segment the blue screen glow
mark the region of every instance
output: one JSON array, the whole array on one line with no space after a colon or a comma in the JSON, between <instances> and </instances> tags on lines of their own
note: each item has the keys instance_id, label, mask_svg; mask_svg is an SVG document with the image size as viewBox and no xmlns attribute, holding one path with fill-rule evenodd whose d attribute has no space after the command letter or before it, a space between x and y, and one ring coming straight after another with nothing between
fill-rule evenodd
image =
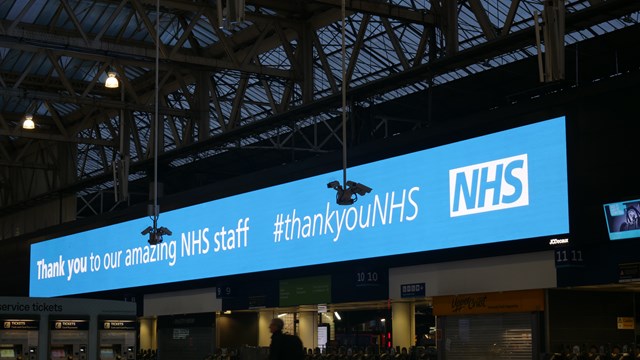
<instances>
[{"instance_id":1,"label":"blue screen glow","mask_svg":"<svg viewBox=\"0 0 640 360\"><path fill-rule=\"evenodd\" d=\"M159 225L172 229L173 235L164 237L164 243L150 247L140 232L152 222L147 217L37 243L31 246L30 275L30 295L39 297L58 296L222 276L449 248L568 233L568 208L565 118L562 117L347 169L349 180L362 183L374 189L351 206L340 206L335 203L336 191L327 188L327 183L342 179L342 170L163 213L159 216Z\"/></svg>"}]
</instances>

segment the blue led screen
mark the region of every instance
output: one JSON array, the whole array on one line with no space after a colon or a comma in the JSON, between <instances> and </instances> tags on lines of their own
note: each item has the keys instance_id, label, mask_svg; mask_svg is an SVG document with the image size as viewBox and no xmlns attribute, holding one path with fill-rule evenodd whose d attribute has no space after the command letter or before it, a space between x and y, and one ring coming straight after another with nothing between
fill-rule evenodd
<instances>
[{"instance_id":1,"label":"blue led screen","mask_svg":"<svg viewBox=\"0 0 640 360\"><path fill-rule=\"evenodd\" d=\"M143 218L33 244L31 248L30 273L30 295L42 297L67 295L213 277L449 248L568 233L568 209L565 118L562 117L347 169L348 179L370 186L374 190L350 206L336 205L334 190L326 188L329 182L342 179L342 170L159 214L159 225L169 228L174 233L157 246L150 246L140 232L152 223L149 218Z\"/></svg>"}]
</instances>

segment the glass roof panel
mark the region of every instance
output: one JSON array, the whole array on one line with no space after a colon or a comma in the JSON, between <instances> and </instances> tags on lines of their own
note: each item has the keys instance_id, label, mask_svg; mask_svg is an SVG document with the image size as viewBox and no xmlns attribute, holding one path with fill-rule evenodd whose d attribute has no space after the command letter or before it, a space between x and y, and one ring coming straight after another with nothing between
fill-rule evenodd
<instances>
[{"instance_id":1,"label":"glass roof panel","mask_svg":"<svg viewBox=\"0 0 640 360\"><path fill-rule=\"evenodd\" d=\"M413 66L425 25L394 19L388 19L403 54L399 56L379 16L370 15L363 42L356 43L364 15L357 12L347 18L347 59L357 52L357 59L353 64L349 87L355 87L403 71L401 59L405 58ZM220 112L225 119L229 119L240 82L245 77L249 76L240 113L242 123L248 123L268 117L274 112L271 103L281 104L289 86L291 93L290 107L300 105L302 100L301 83L240 72L236 70L219 70L212 76L220 109L216 109L212 100L209 105L211 134L222 133L218 117ZM151 49L154 43L142 18L129 1L116 15L120 2L67 0L89 39L103 31L107 46L118 44L124 46L141 45ZM210 15L176 11L168 12L166 7L161 15L162 42L170 47L179 43L190 22L197 21L187 41L181 42L183 48L194 54L198 48L210 48L218 44L219 39ZM325 69L316 48L313 49L314 98L318 99L332 94L331 83L335 83L339 89L342 76L341 25L338 21L315 30L330 69ZM8 22L20 18L23 24L35 24L59 31L76 32L76 26L60 2L46 1L12 0L0 2L0 17ZM28 71L30 75L46 79L43 84L59 94L66 92L50 59L44 52L0 48L0 71L15 75ZM436 76L433 83L442 84L537 54L534 46L528 46L495 57L482 64L474 64ZM79 58L53 52L53 57L59 64L70 81L91 83L104 63L102 60ZM476 16L466 1L459 5L459 50L469 49L487 41ZM637 24L639 12L635 12L626 16L593 26L589 29L574 31L565 36L565 44L571 44ZM293 65L284 46L275 45L272 49L257 55L260 66L292 71ZM531 28L533 13L542 11L542 2L524 0L519 2L510 32ZM512 2L504 0L479 0L493 26L501 30ZM189 110L195 89L192 84L188 83L165 98L170 108ZM145 65L117 64L125 70L125 76L134 84L148 82L152 76L153 64ZM248 20L222 30L234 51L242 52L242 43L235 43L235 34L244 36L255 29L253 21ZM278 7L248 5L246 9L257 23L271 16L283 16L289 10L273 10ZM165 122L167 150L176 147L173 137L173 127L180 135L188 122L185 118L175 116ZM427 88L423 81L404 86L374 98L376 102L386 101ZM142 151L146 151L149 132L149 113L135 113ZM430 10L431 0L391 0L386 3L416 11ZM101 155L92 146L87 159L87 173L100 170ZM73 103L54 103L54 109L65 118L83 107ZM22 112L31 102L9 102L2 100L3 111ZM591 6L589 1L575 0L566 4L567 13L579 12ZM241 142L247 144L264 139L279 131L291 131L284 127L274 132L264 132L258 137L248 137ZM155 8L145 6L145 14L154 25L156 16ZM99 128L101 138L112 137L110 128L103 123ZM436 34L440 47L445 36L437 29ZM290 45L294 52L299 44L294 39ZM314 120L306 120L299 126L309 126ZM203 156L213 155L223 150L206 152ZM87 94L89 98L100 98L100 94ZM137 94L142 102L149 94ZM132 138L131 150L135 153L136 145ZM422 56L422 63L429 62L428 56ZM269 85L270 95L265 89L263 81ZM83 135L96 137L95 133L88 132ZM107 76L100 73L100 83ZM48 113L47 109L40 109L41 113ZM85 145L79 145L79 149L85 149Z\"/></svg>"}]
</instances>

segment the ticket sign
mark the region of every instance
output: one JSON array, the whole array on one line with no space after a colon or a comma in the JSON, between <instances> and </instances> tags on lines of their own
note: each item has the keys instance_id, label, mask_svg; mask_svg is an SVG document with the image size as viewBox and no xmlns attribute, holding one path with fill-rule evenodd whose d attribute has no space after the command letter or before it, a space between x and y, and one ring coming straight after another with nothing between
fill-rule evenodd
<instances>
[{"instance_id":1,"label":"ticket sign","mask_svg":"<svg viewBox=\"0 0 640 360\"><path fill-rule=\"evenodd\" d=\"M104 330L137 330L137 322L133 320L103 320L101 324L100 328Z\"/></svg>"},{"instance_id":2,"label":"ticket sign","mask_svg":"<svg viewBox=\"0 0 640 360\"><path fill-rule=\"evenodd\" d=\"M336 192L326 184L343 178L342 170L179 209L160 214L158 224L173 231L160 245L150 246L140 232L151 224L147 217L33 244L31 248L30 271L30 296L52 297L306 266L530 238L569 233L565 119L562 117L350 168L349 179L374 189L350 206L336 205Z\"/></svg>"},{"instance_id":3,"label":"ticket sign","mask_svg":"<svg viewBox=\"0 0 640 360\"><path fill-rule=\"evenodd\" d=\"M51 322L50 327L51 330L89 330L89 322L85 320L57 320Z\"/></svg>"},{"instance_id":4,"label":"ticket sign","mask_svg":"<svg viewBox=\"0 0 640 360\"><path fill-rule=\"evenodd\" d=\"M35 320L17 319L19 320L13 319L0 319L0 321L3 325L0 330L39 330L39 321Z\"/></svg>"}]
</instances>

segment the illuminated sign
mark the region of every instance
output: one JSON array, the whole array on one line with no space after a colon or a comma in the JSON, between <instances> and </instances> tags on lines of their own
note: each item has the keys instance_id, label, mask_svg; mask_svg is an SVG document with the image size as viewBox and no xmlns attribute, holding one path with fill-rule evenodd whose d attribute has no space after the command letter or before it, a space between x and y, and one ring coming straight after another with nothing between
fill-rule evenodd
<instances>
[{"instance_id":1,"label":"illuminated sign","mask_svg":"<svg viewBox=\"0 0 640 360\"><path fill-rule=\"evenodd\" d=\"M425 297L426 286L425 283L416 283L412 284L402 284L401 287L401 298L406 298Z\"/></svg>"},{"instance_id":2,"label":"illuminated sign","mask_svg":"<svg viewBox=\"0 0 640 360\"><path fill-rule=\"evenodd\" d=\"M102 323L101 329L106 330L136 330L137 322L134 320L105 320L100 322Z\"/></svg>"},{"instance_id":3,"label":"illuminated sign","mask_svg":"<svg viewBox=\"0 0 640 360\"><path fill-rule=\"evenodd\" d=\"M529 205L528 186L527 153L517 156L464 167L450 170L450 185L451 216L462 216Z\"/></svg>"},{"instance_id":4,"label":"illuminated sign","mask_svg":"<svg viewBox=\"0 0 640 360\"><path fill-rule=\"evenodd\" d=\"M85 320L59 320L50 322L50 330L88 330L89 322Z\"/></svg>"},{"instance_id":5,"label":"illuminated sign","mask_svg":"<svg viewBox=\"0 0 640 360\"><path fill-rule=\"evenodd\" d=\"M3 326L0 330L4 329L5 330L39 330L39 322L36 320L20 320L4 319L0 319L3 324Z\"/></svg>"},{"instance_id":6,"label":"illuminated sign","mask_svg":"<svg viewBox=\"0 0 640 360\"><path fill-rule=\"evenodd\" d=\"M635 318L633 317L617 317L617 329L622 330L634 330L635 328Z\"/></svg>"},{"instance_id":7,"label":"illuminated sign","mask_svg":"<svg viewBox=\"0 0 640 360\"><path fill-rule=\"evenodd\" d=\"M604 207L605 214L610 240L616 240L640 237L640 200L631 200L615 203L605 204Z\"/></svg>"},{"instance_id":8,"label":"illuminated sign","mask_svg":"<svg viewBox=\"0 0 640 360\"><path fill-rule=\"evenodd\" d=\"M279 284L279 306L288 306L308 304L315 304L319 302L331 302L331 276L318 276L316 277L311 277L281 280Z\"/></svg>"},{"instance_id":9,"label":"illuminated sign","mask_svg":"<svg viewBox=\"0 0 640 360\"><path fill-rule=\"evenodd\" d=\"M567 238L562 238L560 239L554 238L549 240L549 245L556 245L565 244L569 244L569 239Z\"/></svg>"},{"instance_id":10,"label":"illuminated sign","mask_svg":"<svg viewBox=\"0 0 640 360\"><path fill-rule=\"evenodd\" d=\"M364 183L374 190L349 207L335 204L335 190L326 188L329 182L342 178L342 172L338 171L163 213L158 222L174 232L159 245L151 247L140 233L150 222L147 217L33 244L31 248L30 296L58 296L312 265L465 246L568 233L568 209L565 119L562 117L355 167L349 169L349 178Z\"/></svg>"},{"instance_id":11,"label":"illuminated sign","mask_svg":"<svg viewBox=\"0 0 640 360\"><path fill-rule=\"evenodd\" d=\"M339 272L333 272L331 282L332 289L331 296L332 302L336 303L343 302L380 300L384 300L389 298L389 277L387 268L373 268L368 266L369 265L350 269L353 271Z\"/></svg>"},{"instance_id":12,"label":"illuminated sign","mask_svg":"<svg viewBox=\"0 0 640 360\"><path fill-rule=\"evenodd\" d=\"M527 312L544 311L544 290L524 290L522 291L512 291L496 293L467 294L463 295L447 296L438 296L433 298L433 314L438 316L498 313Z\"/></svg>"}]
</instances>

